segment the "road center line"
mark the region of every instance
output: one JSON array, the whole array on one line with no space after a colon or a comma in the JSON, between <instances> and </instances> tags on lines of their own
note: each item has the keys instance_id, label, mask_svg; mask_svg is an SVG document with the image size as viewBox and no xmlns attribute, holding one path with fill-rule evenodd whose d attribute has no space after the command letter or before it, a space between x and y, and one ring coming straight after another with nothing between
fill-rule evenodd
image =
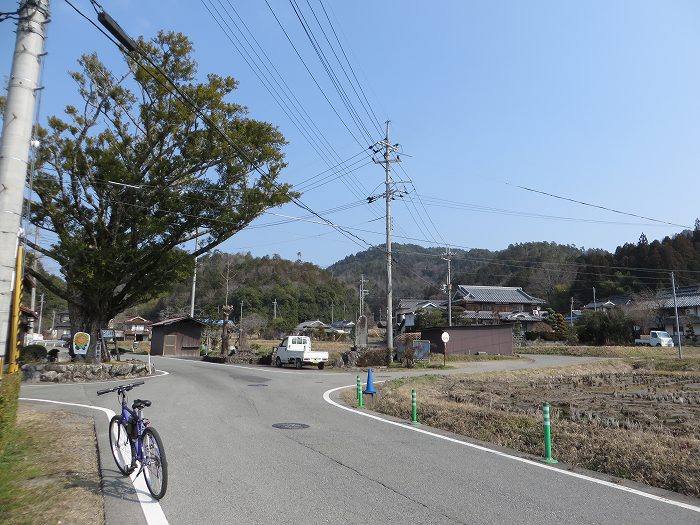
<instances>
[{"instance_id":1,"label":"road center line","mask_svg":"<svg viewBox=\"0 0 700 525\"><path fill-rule=\"evenodd\" d=\"M339 390L357 387L353 384L327 390L323 395L323 399L328 403L338 408L391 425L407 430L412 431L485 452L554 472L584 480L618 490L630 493L646 498L679 507L696 512L700 512L700 507L652 494L636 489L624 486L578 473L558 468L528 459L508 454L503 452L428 431L414 426L385 419L381 417L348 407L334 401L330 398L331 394Z\"/></svg>"},{"instance_id":2,"label":"road center line","mask_svg":"<svg viewBox=\"0 0 700 525\"><path fill-rule=\"evenodd\" d=\"M159 501L153 498L148 490L143 476L137 476L138 468L130 476L131 481L148 525L169 525L161 507ZM20 397L19 399L24 401L50 403L61 405L73 406L101 411L107 416L108 423L116 413L110 409L96 406L42 399Z\"/></svg>"}]
</instances>

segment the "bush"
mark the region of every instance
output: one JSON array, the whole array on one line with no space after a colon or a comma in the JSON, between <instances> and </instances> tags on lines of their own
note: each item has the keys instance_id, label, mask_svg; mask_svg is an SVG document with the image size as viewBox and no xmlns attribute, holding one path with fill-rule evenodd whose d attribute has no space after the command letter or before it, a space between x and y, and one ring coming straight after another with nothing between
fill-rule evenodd
<instances>
[{"instance_id":1,"label":"bush","mask_svg":"<svg viewBox=\"0 0 700 525\"><path fill-rule=\"evenodd\" d=\"M58 359L58 355L60 351L59 349L55 348L53 348L47 352L47 359L52 362L56 362Z\"/></svg>"},{"instance_id":2,"label":"bush","mask_svg":"<svg viewBox=\"0 0 700 525\"><path fill-rule=\"evenodd\" d=\"M387 366L389 359L388 350L384 349L374 349L362 352L357 361L357 366L362 367L383 366Z\"/></svg>"},{"instance_id":3,"label":"bush","mask_svg":"<svg viewBox=\"0 0 700 525\"><path fill-rule=\"evenodd\" d=\"M35 362L44 360L47 356L47 349L43 345L33 344L31 345L25 346L20 349L20 361L24 363L31 362Z\"/></svg>"},{"instance_id":4,"label":"bush","mask_svg":"<svg viewBox=\"0 0 700 525\"><path fill-rule=\"evenodd\" d=\"M4 374L0 385L0 454L2 453L9 436L15 425L20 384L20 374Z\"/></svg>"}]
</instances>

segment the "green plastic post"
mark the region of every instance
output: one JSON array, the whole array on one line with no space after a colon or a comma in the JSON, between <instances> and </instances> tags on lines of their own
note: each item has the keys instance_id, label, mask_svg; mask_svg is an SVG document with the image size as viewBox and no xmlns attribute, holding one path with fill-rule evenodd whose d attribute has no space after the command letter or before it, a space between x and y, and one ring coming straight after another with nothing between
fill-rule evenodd
<instances>
[{"instance_id":1,"label":"green plastic post","mask_svg":"<svg viewBox=\"0 0 700 525\"><path fill-rule=\"evenodd\" d=\"M544 430L545 452L545 456L542 460L543 462L553 464L558 463L558 461L552 457L551 432L550 409L550 405L547 401L543 405L543 426Z\"/></svg>"},{"instance_id":2,"label":"green plastic post","mask_svg":"<svg viewBox=\"0 0 700 525\"><path fill-rule=\"evenodd\" d=\"M359 375L358 375L356 380L357 388L357 396L358 408L362 408L363 406L363 402L362 385L361 380Z\"/></svg>"},{"instance_id":3,"label":"green plastic post","mask_svg":"<svg viewBox=\"0 0 700 525\"><path fill-rule=\"evenodd\" d=\"M418 424L417 415L416 389L412 389L412 397L411 418L411 424Z\"/></svg>"}]
</instances>

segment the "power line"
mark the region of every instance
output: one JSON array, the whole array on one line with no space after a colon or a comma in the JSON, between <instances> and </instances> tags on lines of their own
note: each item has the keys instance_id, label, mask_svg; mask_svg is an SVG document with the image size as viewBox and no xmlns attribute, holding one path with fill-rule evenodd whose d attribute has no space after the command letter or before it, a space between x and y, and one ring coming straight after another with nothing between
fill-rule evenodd
<instances>
[{"instance_id":1,"label":"power line","mask_svg":"<svg viewBox=\"0 0 700 525\"><path fill-rule=\"evenodd\" d=\"M692 227L667 221L627 212L603 206L589 203L539 190L511 183L505 181L504 184L518 188L527 191L547 196L554 198L587 206L615 213L634 217L678 227L692 229Z\"/></svg>"},{"instance_id":2,"label":"power line","mask_svg":"<svg viewBox=\"0 0 700 525\"><path fill-rule=\"evenodd\" d=\"M279 191L287 191L271 178L269 174L264 172L253 162L248 157L244 150L236 143L203 112L180 88L153 60L136 45L131 52L128 48L129 41L118 43L80 10L69 0L65 0L70 6L114 44L122 49L148 74L160 85L172 93L176 92L180 100L192 109L207 125L211 129L215 131L251 166L272 186ZM359 236L340 227L334 226L332 222L320 215L294 196L290 196L290 201L317 217L359 246L369 246L370 244ZM160 78L143 65L134 55L133 51L138 53L155 68L173 88L169 89Z\"/></svg>"}]
</instances>

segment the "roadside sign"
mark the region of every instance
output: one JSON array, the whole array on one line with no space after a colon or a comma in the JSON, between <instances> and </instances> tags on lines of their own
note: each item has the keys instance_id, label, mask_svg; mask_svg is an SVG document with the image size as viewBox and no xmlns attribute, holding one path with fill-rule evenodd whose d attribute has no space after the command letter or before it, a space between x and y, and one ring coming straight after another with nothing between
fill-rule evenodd
<instances>
[{"instance_id":1,"label":"roadside sign","mask_svg":"<svg viewBox=\"0 0 700 525\"><path fill-rule=\"evenodd\" d=\"M449 341L450 337L448 332L442 332L441 338L444 343L450 342Z\"/></svg>"},{"instance_id":2,"label":"roadside sign","mask_svg":"<svg viewBox=\"0 0 700 525\"><path fill-rule=\"evenodd\" d=\"M100 331L101 339L104 341L109 341L115 338L115 330L111 329L101 329Z\"/></svg>"},{"instance_id":3,"label":"roadside sign","mask_svg":"<svg viewBox=\"0 0 700 525\"><path fill-rule=\"evenodd\" d=\"M78 332L74 334L73 341L73 350L75 354L82 355L86 355L90 344L90 334L83 332Z\"/></svg>"}]
</instances>

